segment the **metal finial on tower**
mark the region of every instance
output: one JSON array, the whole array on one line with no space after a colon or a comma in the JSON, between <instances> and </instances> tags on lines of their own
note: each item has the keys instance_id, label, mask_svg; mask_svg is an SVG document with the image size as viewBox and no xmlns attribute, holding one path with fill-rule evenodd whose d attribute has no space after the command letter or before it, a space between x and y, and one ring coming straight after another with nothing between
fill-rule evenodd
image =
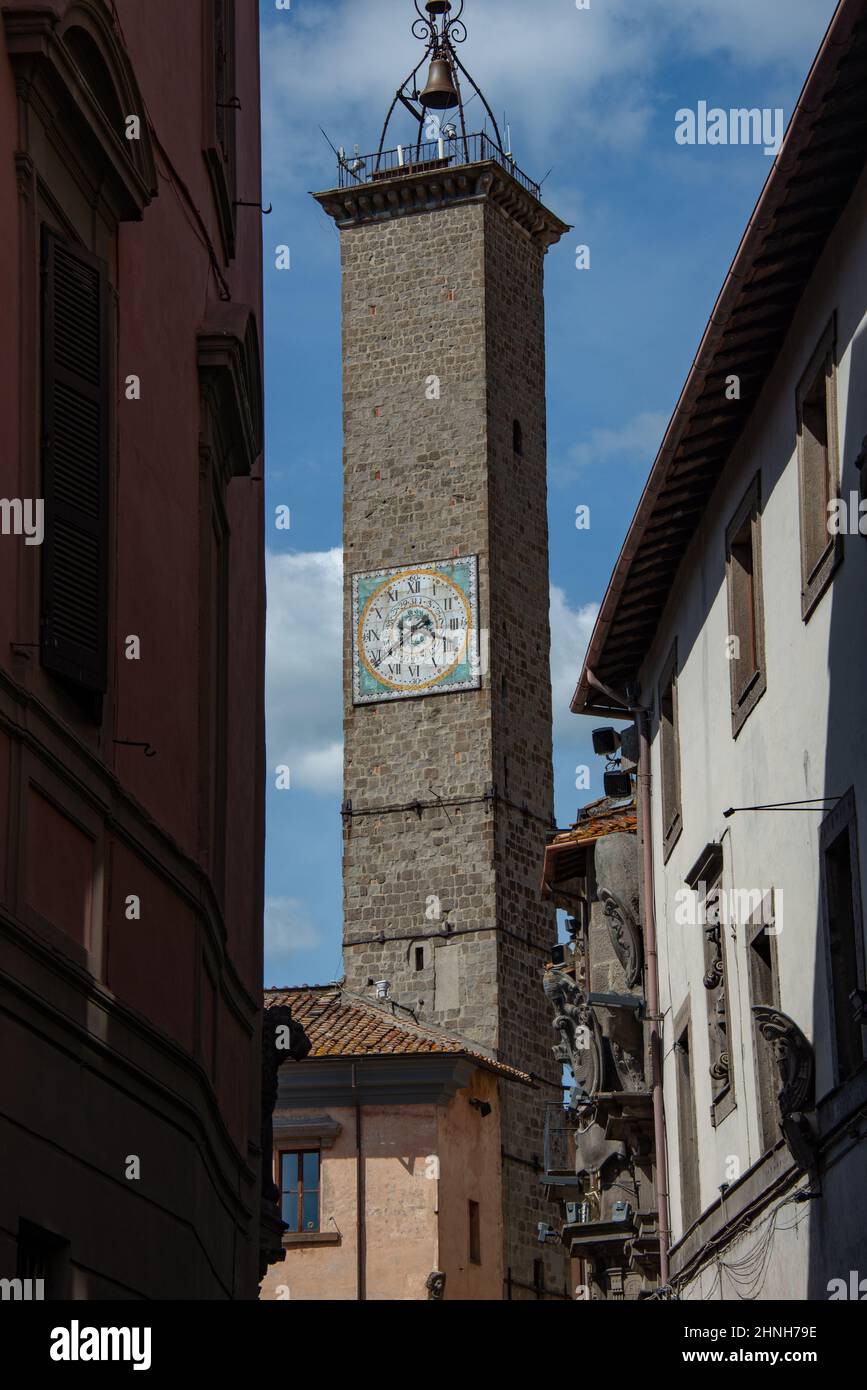
<instances>
[{"instance_id":1,"label":"metal finial on tower","mask_svg":"<svg viewBox=\"0 0 867 1390\"><path fill-rule=\"evenodd\" d=\"M461 89L461 75L481 100L491 122L498 151L504 154L502 140L496 119L483 93L456 54L455 47L466 40L467 30L461 19L465 0L459 0L456 14L450 0L427 0L424 14L418 0L413 0L418 16L412 27L413 36L426 43L425 54L397 91L384 124L377 157L377 169L382 156L390 123L398 103L402 104L419 123L418 146L422 143L422 131L429 112L458 111L462 141L467 144L465 105ZM430 63L426 86L420 92L418 82L419 74L426 62Z\"/></svg>"}]
</instances>

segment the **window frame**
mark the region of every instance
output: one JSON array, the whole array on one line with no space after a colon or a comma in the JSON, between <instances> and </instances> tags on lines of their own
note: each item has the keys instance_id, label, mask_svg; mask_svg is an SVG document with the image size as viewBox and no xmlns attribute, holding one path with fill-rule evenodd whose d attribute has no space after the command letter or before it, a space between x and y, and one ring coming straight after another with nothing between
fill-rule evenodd
<instances>
[{"instance_id":1,"label":"window frame","mask_svg":"<svg viewBox=\"0 0 867 1390\"><path fill-rule=\"evenodd\" d=\"M238 165L236 109L232 106L218 107L220 88L218 77L218 2L224 6L223 29L231 41L226 52L225 96L229 101L236 95L237 75L237 29L235 0L206 0L203 9L204 34L203 133L203 153L211 183L220 228L225 260L228 265L236 256L236 224L238 189L237 179ZM225 143L221 138L221 121Z\"/></svg>"},{"instance_id":2,"label":"window frame","mask_svg":"<svg viewBox=\"0 0 867 1390\"><path fill-rule=\"evenodd\" d=\"M710 1065L708 1069L711 1086L710 1119L715 1128L736 1108L737 1102L731 1034L727 931L727 914L723 911L714 925L707 922L712 896L724 893L725 865L723 847L720 842L710 842L684 880L704 909L703 943L704 985L706 993L706 1014ZM719 1026L716 1020L716 1003L721 997L724 1005L726 1047L722 1047L715 1031ZM727 1063L725 1077L716 1076L713 1069L721 1063L724 1055ZM715 979L714 965L718 960L722 966L719 978ZM699 897L702 886L705 891L704 897Z\"/></svg>"},{"instance_id":3,"label":"window frame","mask_svg":"<svg viewBox=\"0 0 867 1390\"><path fill-rule=\"evenodd\" d=\"M837 1012L831 951L831 930L828 891L828 872L827 855L842 835L848 834L851 879L853 928L855 951L855 988L864 991L867 986L867 963L865 959L864 925L861 888L856 808L854 788L850 787L834 808L821 822L819 836L820 870L820 899L826 974L826 987L829 1015L829 1036L834 1087L844 1084L858 1073L867 1057L867 1043L865 1039L865 1023L861 1025L861 1058L850 1073L841 1076L837 1031Z\"/></svg>"},{"instance_id":4,"label":"window frame","mask_svg":"<svg viewBox=\"0 0 867 1390\"><path fill-rule=\"evenodd\" d=\"M659 732L660 794L659 800L662 822L663 863L667 862L682 832L683 827L679 727L677 647L676 640L663 667L657 688L657 715ZM669 754L673 760L674 803L673 807L668 804L667 786L668 782L665 771L666 761ZM672 716L670 721L663 721L663 703L670 688L671 694ZM671 749L668 744L669 735L671 739Z\"/></svg>"},{"instance_id":5,"label":"window frame","mask_svg":"<svg viewBox=\"0 0 867 1390\"><path fill-rule=\"evenodd\" d=\"M45 504L45 537L41 557L40 604L40 659L42 667L85 705L89 717L97 724L102 724L103 698L108 690L109 664L108 642L111 607L109 545L112 483L111 402L115 368L108 270L106 261L49 222L42 221L40 235L41 290L40 299L40 410L42 449L42 494ZM97 462L99 515L92 534L98 547L97 650L91 661L71 655L63 646L58 653L52 650L51 633L52 596L55 592L56 509L69 509L54 479L55 406L58 387L80 390L61 379L70 374L57 364L54 354L56 322L53 299L58 251L92 273L98 288L98 319L100 378L91 402L98 408L100 455Z\"/></svg>"},{"instance_id":6,"label":"window frame","mask_svg":"<svg viewBox=\"0 0 867 1390\"><path fill-rule=\"evenodd\" d=\"M768 928L775 922L775 909L772 905L770 920L766 920L763 903L762 908L752 915L746 927L745 940L747 955L747 978L750 1009L757 1004L781 1009L778 934ZM778 1073L772 1049L759 1040L758 1030L754 1028L752 1037L754 1078L755 1082L759 1141L763 1154L772 1149L781 1137L777 1099L779 1084ZM759 989L759 945L765 938L768 943L767 974L770 980L770 998L763 997L768 991Z\"/></svg>"},{"instance_id":7,"label":"window frame","mask_svg":"<svg viewBox=\"0 0 867 1390\"><path fill-rule=\"evenodd\" d=\"M481 1266L482 1262L481 1247L481 1235L480 1202L468 1198L467 1210L468 1222L468 1255L469 1263L477 1267Z\"/></svg>"},{"instance_id":8,"label":"window frame","mask_svg":"<svg viewBox=\"0 0 867 1390\"><path fill-rule=\"evenodd\" d=\"M767 689L767 680L762 572L761 525L761 473L756 473L726 530L726 582L729 635L743 643L744 634L737 631L738 618L737 613L735 567L738 562L736 549L741 543L738 538L748 529L750 540L751 568L750 585L751 635L754 652L753 668L744 680L740 674L740 656L736 659L729 654L729 665L731 697L732 737L736 738L750 714Z\"/></svg>"},{"instance_id":9,"label":"window frame","mask_svg":"<svg viewBox=\"0 0 867 1390\"><path fill-rule=\"evenodd\" d=\"M309 1144L305 1147L281 1146L277 1148L277 1185L279 1190L281 1220L286 1190L283 1185L283 1158L294 1157L298 1160L297 1210L298 1230L285 1230L284 1236L298 1239L319 1237L322 1233L322 1153L320 1144ZM318 1181L315 1189L317 1200L317 1222L315 1230L309 1230L303 1227L303 1206L305 1191L303 1176L303 1157L314 1153L317 1158Z\"/></svg>"},{"instance_id":10,"label":"window frame","mask_svg":"<svg viewBox=\"0 0 867 1390\"><path fill-rule=\"evenodd\" d=\"M843 536L828 533L827 541L818 560L810 566L808 552L809 540L807 522L806 502L808 490L807 457L805 438L804 407L824 368L827 433L826 457L827 475L825 481L829 501L840 496L840 447L837 411L837 329L835 311L824 331L798 384L796 391L796 414L798 469L798 495L801 571L801 605L803 622L809 620L829 586L835 572L843 557Z\"/></svg>"},{"instance_id":11,"label":"window frame","mask_svg":"<svg viewBox=\"0 0 867 1390\"><path fill-rule=\"evenodd\" d=\"M677 1109L678 1163L680 1177L680 1210L683 1236L698 1221L702 1213L700 1165L695 1088L695 1075L689 995L682 1005L674 1021L675 1085ZM686 1077L681 1059L684 1054L689 1058Z\"/></svg>"}]
</instances>

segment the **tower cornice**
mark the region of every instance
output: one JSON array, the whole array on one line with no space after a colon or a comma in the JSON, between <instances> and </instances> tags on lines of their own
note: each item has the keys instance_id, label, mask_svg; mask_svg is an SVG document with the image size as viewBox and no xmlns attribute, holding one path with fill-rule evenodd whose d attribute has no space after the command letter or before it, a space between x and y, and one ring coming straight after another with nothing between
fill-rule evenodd
<instances>
[{"instance_id":1,"label":"tower cornice","mask_svg":"<svg viewBox=\"0 0 867 1390\"><path fill-rule=\"evenodd\" d=\"M570 227L549 210L495 160L491 159L452 168L411 172L403 170L349 187L332 189L312 195L340 229L387 221L393 218L442 209L459 204L489 201L500 207L544 250L557 243Z\"/></svg>"}]
</instances>

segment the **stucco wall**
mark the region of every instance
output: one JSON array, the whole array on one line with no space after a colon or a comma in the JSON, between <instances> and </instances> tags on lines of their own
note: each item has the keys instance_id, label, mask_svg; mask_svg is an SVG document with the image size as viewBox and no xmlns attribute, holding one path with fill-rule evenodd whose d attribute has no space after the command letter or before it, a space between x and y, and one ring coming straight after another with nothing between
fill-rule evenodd
<instances>
[{"instance_id":1,"label":"stucco wall","mask_svg":"<svg viewBox=\"0 0 867 1390\"><path fill-rule=\"evenodd\" d=\"M676 894L706 844L722 843L724 888L774 888L784 916L778 943L781 1007L816 1045L818 1097L833 1088L825 946L820 912L819 843L820 812L742 812L726 820L724 809L843 794L855 785L862 884L867 881L867 748L863 739L865 666L863 597L867 589L867 540L857 535L844 538L844 562L807 623L802 620L795 390L834 311L837 315L837 403L844 497L859 484L853 463L867 429L867 180L863 179L825 250L746 433L714 494L680 571L642 677L642 700L655 706L659 676L676 637L678 649L678 698L683 830L667 864L662 863L658 719L652 748L655 902L660 941L660 993L664 1013L665 1089L674 1236L682 1234L672 1021L690 997L702 1207L717 1198L719 1185L761 1157L753 1049L763 1046L749 1013L747 947L742 926L726 930L729 1029L737 1105L715 1130L712 1126L702 928L675 922ZM760 469L762 500L761 531L767 690L733 740L726 640L730 632L725 587L725 532L743 494ZM811 1203L797 1234L777 1238L766 1296L801 1297L824 1282L810 1251L810 1233L844 1223L834 1202L850 1203L849 1220L865 1230L862 1146L840 1165L822 1203Z\"/></svg>"},{"instance_id":2,"label":"stucco wall","mask_svg":"<svg viewBox=\"0 0 867 1390\"><path fill-rule=\"evenodd\" d=\"M436 1270L446 1273L446 1299L499 1299L502 1291L502 1225L497 1082L490 1074L476 1071L469 1086L445 1104L365 1105L361 1110L364 1181L366 1299L374 1301L426 1301L426 1279ZM339 1244L287 1244L285 1262L271 1266L261 1287L263 1300L357 1300L357 1219L356 1112L350 1107L329 1107L328 1116L342 1126L332 1146L322 1148L321 1232L326 1235L339 1232ZM475 1266L468 1261L468 1200L480 1202L482 1264ZM489 1101L493 1112L485 1119L469 1103L471 1096ZM309 1111L280 1110L279 1120L305 1116Z\"/></svg>"},{"instance_id":3,"label":"stucco wall","mask_svg":"<svg viewBox=\"0 0 867 1390\"><path fill-rule=\"evenodd\" d=\"M84 710L41 664L38 648L41 553L13 536L0 536L0 951L4 1046L21 1073L0 1083L0 1140L5 1165L0 1204L0 1277L14 1273L19 1219L28 1220L68 1241L72 1291L79 1297L253 1297L257 1285L258 1188L248 1145L258 1143L261 1084L258 1037L261 981L264 812L264 577L261 485L242 477L227 484L230 562L225 619L228 662L224 735L208 737L217 698L206 654L215 608L204 596L200 484L200 388L196 334L221 299L203 228L234 303L250 305L261 325L261 217L239 208L235 258L228 264L204 154L205 75L214 63L210 0L97 3L54 0L60 25L45 48L53 51L68 13L111 32L107 47L124 44L146 108L137 113L159 143L154 195L140 218L116 225L100 198L90 198L62 141L79 157L91 146L54 113L20 107L29 85L16 76L0 23L0 291L4 311L0 337L0 497L41 497L39 238L43 221L106 259L111 298L106 394L110 398L108 684L100 720ZM256 200L260 169L258 14L257 0L236 0L235 90L245 109L236 131L242 196ZM222 780L232 812L225 868L211 851L209 793ZM124 659L127 635L141 638L141 661ZM12 2L3 11L17 23L34 7ZM127 1154L141 1158L140 1180L125 1177ZM126 398L126 376L140 377L141 399ZM137 920L125 911L130 895L141 901ZM123 741L153 745L153 758Z\"/></svg>"}]
</instances>

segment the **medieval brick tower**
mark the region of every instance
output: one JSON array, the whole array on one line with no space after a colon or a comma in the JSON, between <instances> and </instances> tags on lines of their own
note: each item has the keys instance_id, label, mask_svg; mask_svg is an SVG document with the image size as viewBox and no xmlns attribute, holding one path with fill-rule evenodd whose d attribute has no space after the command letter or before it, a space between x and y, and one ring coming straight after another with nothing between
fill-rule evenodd
<instances>
[{"instance_id":1,"label":"medieval brick tower","mask_svg":"<svg viewBox=\"0 0 867 1390\"><path fill-rule=\"evenodd\" d=\"M562 1292L566 1276L562 1248L538 1243L537 1224L556 1220L556 1210L541 1199L536 1159L542 1152L545 1104L561 1100L561 1086L540 974L557 934L553 909L539 898L540 867L553 814L547 527L543 259L567 228L539 200L539 191L504 152L499 135L465 135L458 71L450 39L450 5L438 0L427 5L432 67L427 90L418 97L412 77L403 95L422 105L414 143L361 161L340 160L340 188L315 196L340 229L343 280L345 631L344 965L347 989L371 996L371 981L389 981L391 998L533 1076L538 1088L501 1084L504 1297L533 1298L541 1285ZM459 107L461 120L450 127L440 113Z\"/></svg>"}]
</instances>

